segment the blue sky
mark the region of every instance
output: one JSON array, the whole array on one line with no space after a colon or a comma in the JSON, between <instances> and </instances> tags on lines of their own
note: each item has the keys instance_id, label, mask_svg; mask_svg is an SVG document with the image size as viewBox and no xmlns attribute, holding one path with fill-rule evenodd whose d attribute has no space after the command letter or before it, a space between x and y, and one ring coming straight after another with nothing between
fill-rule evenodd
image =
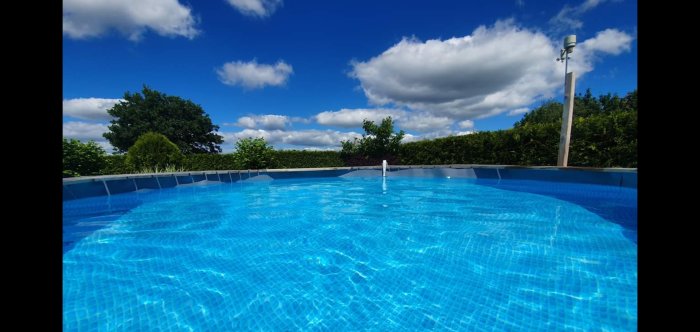
<instances>
[{"instance_id":1,"label":"blue sky","mask_svg":"<svg viewBox=\"0 0 700 332\"><path fill-rule=\"evenodd\" d=\"M526 0L504 1L374 1L354 0L316 1L268 0L63 0L63 136L98 142L111 152L111 146L101 137L111 117L105 112L127 92L139 92L144 84L159 91L191 100L204 108L225 138L223 152L232 152L236 140L245 137L264 137L278 149L338 149L341 141L362 135L362 119L378 120L391 114L398 128L407 131L406 141L509 128L527 112L549 99L562 99L564 64L556 62L564 35L576 33L578 42L568 66L577 73L577 93L590 88L594 95L611 92L623 95L637 87L637 2L628 0L530 1Z\"/></svg>"}]
</instances>

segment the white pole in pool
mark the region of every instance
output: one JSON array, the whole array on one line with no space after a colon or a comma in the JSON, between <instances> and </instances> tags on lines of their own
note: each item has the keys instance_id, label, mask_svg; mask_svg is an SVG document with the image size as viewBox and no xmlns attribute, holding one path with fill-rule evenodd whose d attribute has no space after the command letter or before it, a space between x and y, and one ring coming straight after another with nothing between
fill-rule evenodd
<instances>
[{"instance_id":1,"label":"white pole in pool","mask_svg":"<svg viewBox=\"0 0 700 332\"><path fill-rule=\"evenodd\" d=\"M386 177L386 176L387 161L383 159L382 165L382 176L385 177Z\"/></svg>"}]
</instances>

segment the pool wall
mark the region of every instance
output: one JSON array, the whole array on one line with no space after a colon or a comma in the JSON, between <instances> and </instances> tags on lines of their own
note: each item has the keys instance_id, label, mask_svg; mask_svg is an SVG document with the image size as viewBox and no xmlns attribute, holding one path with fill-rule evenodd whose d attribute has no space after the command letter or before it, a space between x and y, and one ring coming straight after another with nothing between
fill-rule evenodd
<instances>
[{"instance_id":1,"label":"pool wall","mask_svg":"<svg viewBox=\"0 0 700 332\"><path fill-rule=\"evenodd\" d=\"M172 173L112 175L69 178L63 178L63 200L67 200L145 190L155 190L180 186L201 185L212 182L246 182L273 181L278 179L332 177L380 177L382 173L381 166L366 166L364 167L345 167L290 169L244 170L176 172ZM535 167L492 165L412 165L410 166L390 166L387 170L387 177L414 177L433 178L440 177L463 178L481 178L501 180L531 180L557 182L582 183L637 188L637 168L591 168L543 166Z\"/></svg>"}]
</instances>

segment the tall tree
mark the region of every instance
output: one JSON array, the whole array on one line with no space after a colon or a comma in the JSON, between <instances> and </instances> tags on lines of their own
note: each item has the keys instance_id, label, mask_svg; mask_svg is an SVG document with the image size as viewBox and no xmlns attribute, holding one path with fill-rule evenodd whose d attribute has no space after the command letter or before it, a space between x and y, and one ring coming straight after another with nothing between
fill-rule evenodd
<instances>
[{"instance_id":1,"label":"tall tree","mask_svg":"<svg viewBox=\"0 0 700 332\"><path fill-rule=\"evenodd\" d=\"M211 119L204 111L201 106L176 96L169 96L163 93L151 89L144 85L142 93L131 93L127 91L124 96L124 101L116 104L107 112L114 117L109 128L109 132L102 134L114 147L117 152L126 152L136 141L140 136L148 132L154 132L162 134L178 146L182 153L186 154L199 153L217 153L222 151L220 145L223 141L223 137L215 133L219 126L213 125Z\"/></svg>"},{"instance_id":2,"label":"tall tree","mask_svg":"<svg viewBox=\"0 0 700 332\"><path fill-rule=\"evenodd\" d=\"M75 139L69 139L63 138L63 176L66 177L76 176L97 175L106 163L105 159L106 153L103 148L93 141L83 143Z\"/></svg>"},{"instance_id":3,"label":"tall tree","mask_svg":"<svg viewBox=\"0 0 700 332\"><path fill-rule=\"evenodd\" d=\"M397 164L398 158L400 143L406 133L402 129L398 132L394 132L393 121L391 117L383 118L379 126L372 121L364 119L363 124L363 128L366 132L360 140L356 138L352 141L341 141L342 146L341 155L344 160L351 166L362 165L375 165L383 159L388 160L390 164Z\"/></svg>"}]
</instances>

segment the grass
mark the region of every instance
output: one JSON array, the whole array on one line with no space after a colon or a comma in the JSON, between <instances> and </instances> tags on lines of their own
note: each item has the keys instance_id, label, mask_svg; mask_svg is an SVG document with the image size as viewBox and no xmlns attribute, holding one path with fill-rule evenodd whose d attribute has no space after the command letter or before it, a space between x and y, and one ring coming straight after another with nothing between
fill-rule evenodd
<instances>
[{"instance_id":1,"label":"grass","mask_svg":"<svg viewBox=\"0 0 700 332\"><path fill-rule=\"evenodd\" d=\"M170 165L166 165L163 169L159 169L157 166L153 168L146 167L136 171L136 174L159 173L166 173L179 172L183 172L186 170L182 167L178 167Z\"/></svg>"}]
</instances>

